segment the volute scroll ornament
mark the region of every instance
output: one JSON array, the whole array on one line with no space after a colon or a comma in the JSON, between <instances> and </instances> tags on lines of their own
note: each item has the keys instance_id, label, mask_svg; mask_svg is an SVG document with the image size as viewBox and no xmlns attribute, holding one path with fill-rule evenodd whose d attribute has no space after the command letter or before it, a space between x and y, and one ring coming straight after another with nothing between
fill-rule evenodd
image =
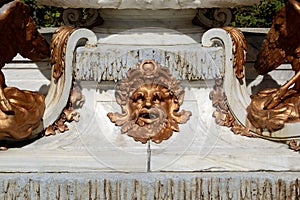
<instances>
[{"instance_id":1,"label":"volute scroll ornament","mask_svg":"<svg viewBox=\"0 0 300 200\"><path fill-rule=\"evenodd\" d=\"M184 92L179 80L171 77L169 70L163 67L151 60L146 60L136 67L129 70L126 77L117 84L115 95L116 101L121 107L123 113L108 113L107 115L112 122L121 127L121 133L126 134L145 144L149 139L156 143L160 143L164 140L168 139L173 133L173 131L179 131L179 125L188 121L192 113L184 110L179 111L183 102Z\"/></svg>"},{"instance_id":2,"label":"volute scroll ornament","mask_svg":"<svg viewBox=\"0 0 300 200\"><path fill-rule=\"evenodd\" d=\"M91 28L97 25L102 25L103 23L104 22L99 13L99 10L95 9L85 9L85 13L84 13L83 9L76 9L68 8L64 10L62 15L62 19L65 25L70 26L78 27L82 27Z\"/></svg>"},{"instance_id":3,"label":"volute scroll ornament","mask_svg":"<svg viewBox=\"0 0 300 200\"><path fill-rule=\"evenodd\" d=\"M210 9L199 9L197 14L196 15L193 20L193 24L201 26L208 29L208 28L219 27L228 26L232 20L233 15L231 9L225 8L212 8Z\"/></svg>"},{"instance_id":4,"label":"volute scroll ornament","mask_svg":"<svg viewBox=\"0 0 300 200\"><path fill-rule=\"evenodd\" d=\"M52 73L51 82L46 101L47 105L47 109L44 116L46 119L44 125L46 129L45 131L45 135L53 135L57 132L64 132L69 130L66 122L78 121L80 115L77 109L82 107L85 100L85 98L82 94L80 84L73 77L73 58L75 49L84 41L84 43L88 40L95 43L96 37L92 32L86 29L79 29L69 26L60 26L55 32L52 37L51 44L51 56L50 60L52 67ZM52 112L57 109L56 113Z\"/></svg>"}]
</instances>

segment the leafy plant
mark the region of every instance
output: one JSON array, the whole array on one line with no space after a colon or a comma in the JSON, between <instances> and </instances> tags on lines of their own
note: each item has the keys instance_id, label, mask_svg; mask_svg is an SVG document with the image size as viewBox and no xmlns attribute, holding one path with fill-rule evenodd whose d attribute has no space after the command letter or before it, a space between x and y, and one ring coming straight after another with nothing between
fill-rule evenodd
<instances>
[{"instance_id":1,"label":"leafy plant","mask_svg":"<svg viewBox=\"0 0 300 200\"><path fill-rule=\"evenodd\" d=\"M234 11L235 20L231 23L232 26L241 27L270 27L272 23L272 20L277 10L278 11L283 5L284 7L284 0L261 0L259 4L251 6L238 8Z\"/></svg>"},{"instance_id":2,"label":"leafy plant","mask_svg":"<svg viewBox=\"0 0 300 200\"><path fill-rule=\"evenodd\" d=\"M32 15L38 27L57 27L61 25L62 24L61 15L62 9L60 8L49 6L40 6L36 4L36 0L20 0L22 1L28 5L31 9Z\"/></svg>"}]
</instances>

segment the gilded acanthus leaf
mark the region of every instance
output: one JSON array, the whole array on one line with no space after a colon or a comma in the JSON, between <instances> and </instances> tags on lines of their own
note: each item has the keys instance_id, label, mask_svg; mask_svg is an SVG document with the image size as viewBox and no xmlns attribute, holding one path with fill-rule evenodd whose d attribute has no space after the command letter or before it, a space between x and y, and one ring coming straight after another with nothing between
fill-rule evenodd
<instances>
[{"instance_id":1,"label":"gilded acanthus leaf","mask_svg":"<svg viewBox=\"0 0 300 200\"><path fill-rule=\"evenodd\" d=\"M236 134L247 136L255 136L251 133L250 133L249 129L240 124L239 123L233 116L230 111L227 102L227 98L223 90L223 80L221 79L217 79L216 82L214 89L210 92L209 96L211 100L213 105L216 109L213 114L213 116L215 119L215 121L218 125L223 126L230 127L232 132Z\"/></svg>"},{"instance_id":2,"label":"gilded acanthus leaf","mask_svg":"<svg viewBox=\"0 0 300 200\"><path fill-rule=\"evenodd\" d=\"M62 26L55 31L52 37L51 46L50 45L51 51L51 59L50 61L53 68L53 76L56 80L60 78L64 71L65 67L65 59L67 43L68 39L70 36L76 29L72 27L68 26Z\"/></svg>"},{"instance_id":3,"label":"gilded acanthus leaf","mask_svg":"<svg viewBox=\"0 0 300 200\"><path fill-rule=\"evenodd\" d=\"M235 73L237 78L240 79L244 78L244 74L245 60L245 55L248 49L247 48L247 44L244 36L239 29L232 27L224 27L223 29L227 31L230 35L232 39L233 43L233 52L232 52L234 56L233 64L235 69Z\"/></svg>"}]
</instances>

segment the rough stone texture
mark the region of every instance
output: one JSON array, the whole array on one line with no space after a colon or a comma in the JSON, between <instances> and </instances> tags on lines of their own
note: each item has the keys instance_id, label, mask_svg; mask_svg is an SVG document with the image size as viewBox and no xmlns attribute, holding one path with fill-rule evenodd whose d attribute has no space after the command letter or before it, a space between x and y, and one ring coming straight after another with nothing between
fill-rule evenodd
<instances>
[{"instance_id":1,"label":"rough stone texture","mask_svg":"<svg viewBox=\"0 0 300 200\"><path fill-rule=\"evenodd\" d=\"M0 174L0 199L8 200L13 199L113 199L138 199L142 200L147 199L204 199L243 199L247 200L254 199L298 199L300 194L300 186L297 174L285 172L285 173L260 172L240 173L209 173L182 173L178 174L172 173L145 173L141 174L135 173L128 174L120 173L67 173L53 174L49 173L19 174Z\"/></svg>"}]
</instances>

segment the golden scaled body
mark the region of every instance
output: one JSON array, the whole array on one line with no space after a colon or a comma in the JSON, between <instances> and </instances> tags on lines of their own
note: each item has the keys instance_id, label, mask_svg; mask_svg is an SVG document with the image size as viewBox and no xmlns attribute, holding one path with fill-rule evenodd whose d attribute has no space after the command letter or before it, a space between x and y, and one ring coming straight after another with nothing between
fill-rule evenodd
<instances>
[{"instance_id":1,"label":"golden scaled body","mask_svg":"<svg viewBox=\"0 0 300 200\"><path fill-rule=\"evenodd\" d=\"M32 134L32 131L40 126L41 120L45 109L44 96L39 94L40 93L35 92L20 90L17 88L11 87L7 87L3 89L6 97L9 101L12 109L10 112L6 112L0 111L0 139L13 139L18 140L28 138L30 138Z\"/></svg>"},{"instance_id":2,"label":"golden scaled body","mask_svg":"<svg viewBox=\"0 0 300 200\"><path fill-rule=\"evenodd\" d=\"M38 31L34 22L30 15L30 10L28 6L17 0L3 6L6 6L4 10L0 15L0 33L1 37L0 44L0 69L7 63L11 61L18 52L23 56L34 60L43 59L49 57L50 52L48 43ZM7 87L5 83L5 79L1 70L0 73L0 140L15 140L24 139L30 137L33 130L39 126L45 109L44 96L36 92L20 90L17 88L11 87Z\"/></svg>"},{"instance_id":3,"label":"golden scaled body","mask_svg":"<svg viewBox=\"0 0 300 200\"><path fill-rule=\"evenodd\" d=\"M273 20L271 28L263 42L263 45L255 65L255 69L261 74L265 74L272 70L276 69L280 65L286 62L290 62L295 73L295 75L283 85L278 88L271 88L263 90L256 94L251 96L251 103L247 109L248 113L248 119L254 127L261 130L263 129L267 129L271 132L280 129L288 122L295 122L300 121L300 109L299 107L300 101L300 37L299 33L300 27L300 3L295 0L289 0L284 7L279 10Z\"/></svg>"}]
</instances>

